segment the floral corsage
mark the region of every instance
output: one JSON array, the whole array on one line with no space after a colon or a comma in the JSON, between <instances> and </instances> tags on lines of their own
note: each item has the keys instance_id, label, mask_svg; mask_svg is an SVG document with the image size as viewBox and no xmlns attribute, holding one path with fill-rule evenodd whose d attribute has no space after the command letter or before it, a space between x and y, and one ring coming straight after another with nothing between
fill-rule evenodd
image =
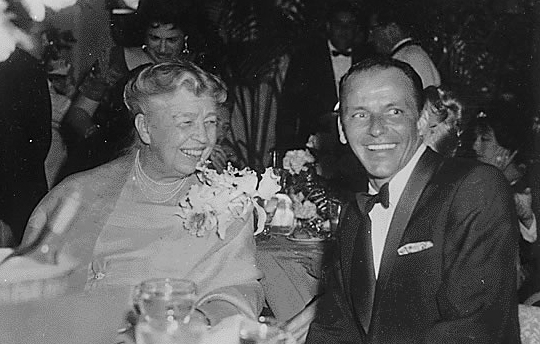
<instances>
[{"instance_id":1,"label":"floral corsage","mask_svg":"<svg viewBox=\"0 0 540 344\"><path fill-rule=\"evenodd\" d=\"M260 181L256 172L248 169L239 170L229 165L221 175L214 170L206 167L201 167L198 177L202 184L196 184L191 187L185 198L180 201L180 210L177 214L182 220L185 228L193 235L201 237L215 231L220 239L225 239L227 229L235 219L247 219L253 206L257 212L257 234L263 231L266 218L266 214L264 210L256 201L257 196L265 201L269 199L280 190L280 177L275 175L272 168L267 168Z\"/></svg>"}]
</instances>

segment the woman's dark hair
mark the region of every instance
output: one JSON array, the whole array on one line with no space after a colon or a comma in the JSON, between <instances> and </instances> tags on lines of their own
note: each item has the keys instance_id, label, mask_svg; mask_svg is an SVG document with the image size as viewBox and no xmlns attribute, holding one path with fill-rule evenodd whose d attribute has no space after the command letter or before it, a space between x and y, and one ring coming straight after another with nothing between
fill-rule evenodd
<instances>
[{"instance_id":1,"label":"woman's dark hair","mask_svg":"<svg viewBox=\"0 0 540 344\"><path fill-rule=\"evenodd\" d=\"M180 29L185 35L192 34L197 24L196 20L198 16L197 10L194 6L186 5L187 2L175 0L141 0L138 7L137 12L144 30L145 31L149 28L155 28L167 24L172 24L174 29Z\"/></svg>"},{"instance_id":2,"label":"woman's dark hair","mask_svg":"<svg viewBox=\"0 0 540 344\"><path fill-rule=\"evenodd\" d=\"M501 101L494 102L478 113L476 120L475 127L477 135L486 133L492 131L497 142L501 146L511 151L518 151L517 157L521 155L520 159L524 159L530 138L530 134L529 127L523 112L526 111L513 102Z\"/></svg>"}]
</instances>

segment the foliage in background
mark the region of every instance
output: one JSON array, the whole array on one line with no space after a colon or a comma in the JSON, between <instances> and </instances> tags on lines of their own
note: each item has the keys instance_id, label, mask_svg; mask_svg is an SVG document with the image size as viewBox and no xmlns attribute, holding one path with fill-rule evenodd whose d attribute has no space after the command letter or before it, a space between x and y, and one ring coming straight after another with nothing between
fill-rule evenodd
<instances>
[{"instance_id":1,"label":"foliage in background","mask_svg":"<svg viewBox=\"0 0 540 344\"><path fill-rule=\"evenodd\" d=\"M530 88L529 71L531 66L532 12L532 4L522 0L519 13L502 7L501 2L486 2L478 1L469 3L459 2L438 8L426 18L431 18L426 29L427 34L424 38L424 45L433 57L442 76L443 82L461 93L468 105L475 107L484 105L499 99L521 101L527 100Z\"/></svg>"}]
</instances>

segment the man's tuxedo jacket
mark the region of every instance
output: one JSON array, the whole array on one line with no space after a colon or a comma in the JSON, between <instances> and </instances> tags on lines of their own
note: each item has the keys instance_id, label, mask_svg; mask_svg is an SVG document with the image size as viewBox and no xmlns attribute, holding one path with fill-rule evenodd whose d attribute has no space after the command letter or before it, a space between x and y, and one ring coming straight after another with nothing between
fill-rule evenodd
<instances>
[{"instance_id":1,"label":"man's tuxedo jacket","mask_svg":"<svg viewBox=\"0 0 540 344\"><path fill-rule=\"evenodd\" d=\"M351 295L351 274L374 266L367 214L353 202L345 210L340 223L335 252L335 267L327 280L326 290L319 304L317 316L310 328L307 343L502 343L519 343L519 331L516 289L516 269L518 230L513 197L508 183L502 173L494 167L463 159L445 159L428 148L417 164L397 205L386 240L379 273L375 285L365 280L365 291L374 290L373 309L355 309L353 299L362 295ZM422 243L430 243L417 251L404 249ZM369 327L360 320L367 317L365 312L371 312ZM360 243L358 254L354 255L356 242Z\"/></svg>"},{"instance_id":2,"label":"man's tuxedo jacket","mask_svg":"<svg viewBox=\"0 0 540 344\"><path fill-rule=\"evenodd\" d=\"M336 90L334 73L327 40L321 39L308 43L292 55L287 71L278 108L276 128L276 143L287 148L293 148L299 146L304 146L310 133L319 130L320 121L322 116L331 112L338 101L338 95ZM352 64L372 55L372 49L367 46L359 46L352 49Z\"/></svg>"}]
</instances>

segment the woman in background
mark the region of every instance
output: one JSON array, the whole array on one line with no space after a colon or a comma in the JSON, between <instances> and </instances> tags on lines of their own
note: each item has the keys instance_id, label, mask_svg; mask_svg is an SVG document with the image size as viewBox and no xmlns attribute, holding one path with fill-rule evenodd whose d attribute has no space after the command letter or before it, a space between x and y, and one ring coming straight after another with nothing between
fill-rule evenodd
<instances>
[{"instance_id":1,"label":"woman in background","mask_svg":"<svg viewBox=\"0 0 540 344\"><path fill-rule=\"evenodd\" d=\"M425 144L435 151L445 156L454 156L459 145L459 137L461 133L462 105L457 99L453 97L452 93L439 87L429 86L424 89L425 102L421 114L421 119L425 124L421 126L421 135Z\"/></svg>"},{"instance_id":2,"label":"woman in background","mask_svg":"<svg viewBox=\"0 0 540 344\"><path fill-rule=\"evenodd\" d=\"M68 174L92 167L113 159L123 147L130 128L129 118L126 114L121 95L125 84L131 72L144 65L185 60L203 64L205 55L197 51L194 26L191 19L189 9L165 7L147 2L140 2L148 5L138 10L137 15L144 29L142 46L126 47L116 46L112 48L108 57L97 60L90 73L79 88L79 93L65 117L64 123L70 134L71 139L69 165L64 174Z\"/></svg>"},{"instance_id":3,"label":"woman in background","mask_svg":"<svg viewBox=\"0 0 540 344\"><path fill-rule=\"evenodd\" d=\"M492 105L489 111L481 112L477 116L475 129L476 137L473 148L477 155L478 160L498 167L505 175L514 191L521 236L520 245L520 269L518 285L520 286L520 301L524 301L529 296L540 289L540 283L538 271L537 226L536 219L532 209L532 197L527 178L527 162L525 158L525 147L527 147L527 137L526 125L520 120L519 114L516 109L505 103L499 103Z\"/></svg>"}]
</instances>

